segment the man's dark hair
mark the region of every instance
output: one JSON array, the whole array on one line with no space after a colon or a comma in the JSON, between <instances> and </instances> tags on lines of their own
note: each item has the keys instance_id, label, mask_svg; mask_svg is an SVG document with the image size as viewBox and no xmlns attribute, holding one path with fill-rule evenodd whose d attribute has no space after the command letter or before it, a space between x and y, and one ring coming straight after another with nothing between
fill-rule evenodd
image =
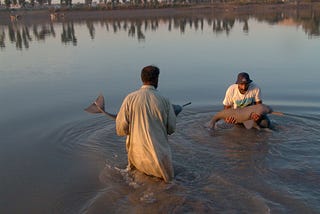
<instances>
[{"instance_id":1,"label":"man's dark hair","mask_svg":"<svg viewBox=\"0 0 320 214\"><path fill-rule=\"evenodd\" d=\"M158 79L160 72L159 68L155 66L149 65L151 66L147 66L142 69L141 74L141 78L142 82L153 82Z\"/></svg>"}]
</instances>

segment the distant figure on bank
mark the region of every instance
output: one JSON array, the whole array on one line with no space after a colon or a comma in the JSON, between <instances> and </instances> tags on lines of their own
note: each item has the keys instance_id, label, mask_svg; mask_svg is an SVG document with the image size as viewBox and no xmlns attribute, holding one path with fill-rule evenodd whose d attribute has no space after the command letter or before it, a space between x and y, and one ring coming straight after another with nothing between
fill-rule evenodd
<instances>
[{"instance_id":1,"label":"distant figure on bank","mask_svg":"<svg viewBox=\"0 0 320 214\"><path fill-rule=\"evenodd\" d=\"M259 87L255 84L251 80L248 73L244 72L240 72L237 77L236 83L231 85L227 90L223 101L224 109L232 108L236 109L237 108L243 108L248 106L262 103L261 95L261 91ZM262 128L267 128L270 126L270 122L269 118L265 115L261 115L253 113L250 117ZM228 123L235 124L237 123L236 119L231 116L224 119Z\"/></svg>"},{"instance_id":2,"label":"distant figure on bank","mask_svg":"<svg viewBox=\"0 0 320 214\"><path fill-rule=\"evenodd\" d=\"M174 175L172 160L171 149L168 142L168 136L174 132L176 127L176 116L173 108L169 100L161 95L157 90L160 69L154 66L147 66L142 69L141 74L141 79L143 84L140 89L129 94L124 100L116 118L116 131L119 136L127 136L126 143L126 148L128 155L128 169L136 169L146 174L161 178L166 182L168 182L173 179Z\"/></svg>"}]
</instances>

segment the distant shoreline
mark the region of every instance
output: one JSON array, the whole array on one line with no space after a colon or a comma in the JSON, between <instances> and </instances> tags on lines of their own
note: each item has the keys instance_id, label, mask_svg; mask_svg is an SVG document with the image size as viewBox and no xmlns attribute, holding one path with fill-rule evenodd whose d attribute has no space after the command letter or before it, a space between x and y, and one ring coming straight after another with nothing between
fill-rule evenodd
<instances>
[{"instance_id":1,"label":"distant shoreline","mask_svg":"<svg viewBox=\"0 0 320 214\"><path fill-rule=\"evenodd\" d=\"M184 14L185 15L192 15L205 13L224 14L222 15L235 14L246 14L267 13L271 13L283 11L311 10L320 11L320 2L306 3L304 2L299 4L294 3L272 4L239 4L225 3L203 4L191 5L180 7L151 8L117 9L90 9L86 8L78 9L60 9L58 16L63 14L63 18L70 20L79 20L84 19L88 20L92 19L109 18L117 19L124 18L136 18L151 17L168 16ZM15 13L20 16L19 18L23 21L29 22L50 21L50 13L49 9L24 9L20 10L15 10ZM11 22L10 17L10 10L0 10L0 24L3 24Z\"/></svg>"}]
</instances>

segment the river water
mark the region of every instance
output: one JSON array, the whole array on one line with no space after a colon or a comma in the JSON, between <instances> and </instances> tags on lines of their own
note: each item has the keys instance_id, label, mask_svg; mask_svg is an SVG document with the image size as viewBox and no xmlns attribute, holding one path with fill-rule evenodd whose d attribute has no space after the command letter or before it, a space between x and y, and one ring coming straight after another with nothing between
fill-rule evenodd
<instances>
[{"instance_id":1,"label":"river water","mask_svg":"<svg viewBox=\"0 0 320 214\"><path fill-rule=\"evenodd\" d=\"M187 16L137 19L114 19L71 21L63 20L33 24L20 21L0 24L0 173L0 213L319 213L320 207L320 122L320 60L320 29L318 12L309 11L293 15L281 13L258 16L249 15L230 17L196 14L191 17ZM116 136L114 121L106 116L86 113L83 109L90 105L101 92L105 98L107 111L116 113L126 94L140 87L140 69L149 63L160 67L159 91L175 104L193 102L178 115L176 132L169 139L173 154L175 177L173 183L167 184L158 179L135 172L126 171L127 158L125 148L125 138ZM272 106L274 110L283 112L284 116L269 115L274 128L268 130L259 130L228 126L221 121L216 130L208 130L205 125L215 113L221 109L225 90L235 81L237 73L245 70L262 89L264 103Z\"/></svg>"}]
</instances>

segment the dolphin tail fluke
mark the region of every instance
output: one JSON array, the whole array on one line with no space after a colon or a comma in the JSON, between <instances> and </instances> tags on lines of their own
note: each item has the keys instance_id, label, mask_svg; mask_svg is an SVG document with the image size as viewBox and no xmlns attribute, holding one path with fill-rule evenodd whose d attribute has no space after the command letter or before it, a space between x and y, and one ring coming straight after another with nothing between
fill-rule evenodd
<instances>
[{"instance_id":1,"label":"dolphin tail fluke","mask_svg":"<svg viewBox=\"0 0 320 214\"><path fill-rule=\"evenodd\" d=\"M104 98L102 94L100 94L96 100L88 107L85 109L84 110L90 113L102 113L112 118L112 119L116 119L117 114L112 114L105 111L105 105Z\"/></svg>"},{"instance_id":2,"label":"dolphin tail fluke","mask_svg":"<svg viewBox=\"0 0 320 214\"><path fill-rule=\"evenodd\" d=\"M84 110L90 113L105 113L105 106L104 99L103 95L100 94L96 100L91 105L85 109Z\"/></svg>"}]
</instances>

